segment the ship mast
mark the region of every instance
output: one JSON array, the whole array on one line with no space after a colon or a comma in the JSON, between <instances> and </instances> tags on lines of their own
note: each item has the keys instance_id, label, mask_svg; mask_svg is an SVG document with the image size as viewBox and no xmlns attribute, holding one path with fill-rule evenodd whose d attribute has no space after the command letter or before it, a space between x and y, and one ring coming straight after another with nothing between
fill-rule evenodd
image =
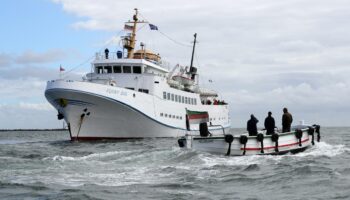
<instances>
[{"instance_id":1,"label":"ship mast","mask_svg":"<svg viewBox=\"0 0 350 200\"><path fill-rule=\"evenodd\" d=\"M139 21L138 18L138 10L139 9L135 8L135 14L133 16L133 21L129 21L125 23L131 23L133 24L132 29L131 37L128 37L124 38L124 48L128 49L127 50L127 58L131 59L132 57L133 59L134 51L135 47L136 37L137 24L140 23L149 23L145 21Z\"/></svg>"},{"instance_id":2,"label":"ship mast","mask_svg":"<svg viewBox=\"0 0 350 200\"><path fill-rule=\"evenodd\" d=\"M194 41L192 53L191 61L190 68L190 72L193 67L193 62L195 50L196 41L197 33L195 33L194 36Z\"/></svg>"}]
</instances>

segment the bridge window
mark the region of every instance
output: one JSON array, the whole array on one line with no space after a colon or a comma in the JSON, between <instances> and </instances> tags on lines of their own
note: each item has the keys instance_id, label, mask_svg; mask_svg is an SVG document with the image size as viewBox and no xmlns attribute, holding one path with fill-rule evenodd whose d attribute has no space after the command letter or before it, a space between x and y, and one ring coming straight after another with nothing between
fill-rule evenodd
<instances>
[{"instance_id":1,"label":"bridge window","mask_svg":"<svg viewBox=\"0 0 350 200\"><path fill-rule=\"evenodd\" d=\"M166 99L166 92L163 92L163 99Z\"/></svg>"},{"instance_id":2,"label":"bridge window","mask_svg":"<svg viewBox=\"0 0 350 200\"><path fill-rule=\"evenodd\" d=\"M174 101L174 94L171 94L171 100Z\"/></svg>"},{"instance_id":3,"label":"bridge window","mask_svg":"<svg viewBox=\"0 0 350 200\"><path fill-rule=\"evenodd\" d=\"M142 73L142 69L141 66L133 66L133 73L137 74L141 74Z\"/></svg>"},{"instance_id":4,"label":"bridge window","mask_svg":"<svg viewBox=\"0 0 350 200\"><path fill-rule=\"evenodd\" d=\"M104 67L100 66L96 68L96 72L99 74L102 74L103 72L103 68Z\"/></svg>"},{"instance_id":5,"label":"bridge window","mask_svg":"<svg viewBox=\"0 0 350 200\"><path fill-rule=\"evenodd\" d=\"M185 104L188 104L188 99L189 98L185 97Z\"/></svg>"},{"instance_id":6,"label":"bridge window","mask_svg":"<svg viewBox=\"0 0 350 200\"><path fill-rule=\"evenodd\" d=\"M197 105L197 102L195 97L194 102L194 104Z\"/></svg>"},{"instance_id":7,"label":"bridge window","mask_svg":"<svg viewBox=\"0 0 350 200\"><path fill-rule=\"evenodd\" d=\"M123 66L123 73L131 73L131 66Z\"/></svg>"},{"instance_id":8,"label":"bridge window","mask_svg":"<svg viewBox=\"0 0 350 200\"><path fill-rule=\"evenodd\" d=\"M112 66L105 66L104 69L104 73L112 73Z\"/></svg>"},{"instance_id":9,"label":"bridge window","mask_svg":"<svg viewBox=\"0 0 350 200\"><path fill-rule=\"evenodd\" d=\"M175 102L178 102L178 95L175 95Z\"/></svg>"},{"instance_id":10,"label":"bridge window","mask_svg":"<svg viewBox=\"0 0 350 200\"><path fill-rule=\"evenodd\" d=\"M122 73L121 66L113 66L113 72L116 73Z\"/></svg>"},{"instance_id":11,"label":"bridge window","mask_svg":"<svg viewBox=\"0 0 350 200\"><path fill-rule=\"evenodd\" d=\"M182 96L182 103L184 103L184 96Z\"/></svg>"}]
</instances>

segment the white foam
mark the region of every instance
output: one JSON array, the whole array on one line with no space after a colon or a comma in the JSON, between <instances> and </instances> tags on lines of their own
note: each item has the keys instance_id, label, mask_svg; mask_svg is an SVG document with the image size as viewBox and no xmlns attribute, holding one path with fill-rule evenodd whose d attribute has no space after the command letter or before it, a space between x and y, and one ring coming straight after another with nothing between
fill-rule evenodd
<instances>
[{"instance_id":1,"label":"white foam","mask_svg":"<svg viewBox=\"0 0 350 200\"><path fill-rule=\"evenodd\" d=\"M198 157L203 163L200 164L208 167L212 167L216 165L237 166L246 166L256 164L261 164L266 163L270 161L277 163L282 162L284 158L295 157L295 158L310 157L318 157L323 156L332 157L337 156L345 152L350 152L350 149L345 146L340 144L338 145L332 145L325 142L316 142L315 145L308 149L307 151L296 154L290 154L275 156L277 155L258 155L246 156L228 157L220 155L216 155L203 153L199 154Z\"/></svg>"},{"instance_id":2,"label":"white foam","mask_svg":"<svg viewBox=\"0 0 350 200\"><path fill-rule=\"evenodd\" d=\"M76 157L64 156L57 155L53 157L48 157L42 159L44 160L63 161L75 161L90 160L94 160L109 157L121 154L126 154L133 153L130 151L110 151L112 152L96 153L95 153L80 157Z\"/></svg>"},{"instance_id":3,"label":"white foam","mask_svg":"<svg viewBox=\"0 0 350 200\"><path fill-rule=\"evenodd\" d=\"M297 157L302 157L309 156L318 157L323 156L332 157L337 156L344 153L345 152L350 152L350 148L346 148L346 146L341 144L337 145L332 145L325 142L316 142L314 146L306 151L295 155Z\"/></svg>"}]
</instances>

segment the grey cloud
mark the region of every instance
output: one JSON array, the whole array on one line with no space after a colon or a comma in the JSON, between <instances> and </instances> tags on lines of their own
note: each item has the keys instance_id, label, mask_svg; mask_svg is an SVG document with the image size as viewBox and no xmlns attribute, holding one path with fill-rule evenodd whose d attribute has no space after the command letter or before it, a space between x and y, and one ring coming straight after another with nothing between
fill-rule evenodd
<instances>
[{"instance_id":1,"label":"grey cloud","mask_svg":"<svg viewBox=\"0 0 350 200\"><path fill-rule=\"evenodd\" d=\"M18 67L14 67L5 69L0 69L0 78L6 80L15 80L32 79L36 79L44 81L51 80L59 78L59 71L57 67L56 69L44 67L34 66L29 65L29 66ZM69 78L74 79L79 79L83 76L81 76L79 71L74 71L76 72L72 72L69 74Z\"/></svg>"},{"instance_id":2,"label":"grey cloud","mask_svg":"<svg viewBox=\"0 0 350 200\"><path fill-rule=\"evenodd\" d=\"M349 9L350 3L345 0L337 0L330 2L326 0L292 0L281 1L269 0L265 1L245 0L232 1L228 0L218 1L205 0L200 3L193 1L181 0L165 3L158 0L143 1L139 2L106 0L101 3L93 0L53 0L59 3L67 13L75 15L79 19L71 25L78 29L101 30L112 31L121 30L124 22L130 18L134 7L140 7L141 17L159 26L160 30L180 42L190 44L194 32L198 33L197 55L199 59L195 59L195 64L199 66L200 80L205 86L218 89L226 100L230 102L233 126L244 126L247 118L252 111L262 120L265 116L267 111L271 110L278 116L284 106L290 107L296 118L303 118L309 121L315 120L328 125L335 124L346 124L350 119L345 113L350 111L349 107L346 102L350 101L350 84L348 80L350 58L348 54L350 50L349 23L350 14ZM138 32L138 41L146 42L147 47L159 52L161 56L169 61L174 65L178 63L188 65L190 58L191 48L182 47L170 41L157 32L151 32L145 28ZM206 79L214 79L214 84L207 84ZM116 8L119 12L110 12L111 7Z\"/></svg>"},{"instance_id":3,"label":"grey cloud","mask_svg":"<svg viewBox=\"0 0 350 200\"><path fill-rule=\"evenodd\" d=\"M8 67L10 67L12 63L13 57L8 54L4 53L0 53L0 68L5 67L3 68Z\"/></svg>"},{"instance_id":4,"label":"grey cloud","mask_svg":"<svg viewBox=\"0 0 350 200\"><path fill-rule=\"evenodd\" d=\"M20 104L2 104L0 107L0 116L1 126L0 128L4 129L25 128L31 128L35 129L40 128L55 128L62 127L62 122L57 120L56 114L57 114L54 110L38 109L30 109L30 106L24 107ZM35 104L31 104L33 108L35 108ZM40 107L40 104L36 105Z\"/></svg>"},{"instance_id":5,"label":"grey cloud","mask_svg":"<svg viewBox=\"0 0 350 200\"><path fill-rule=\"evenodd\" d=\"M31 51L27 51L20 55L15 59L15 62L19 64L30 64L47 63L57 61L63 59L65 56L66 58L66 53L64 51L56 49L52 50L49 50L45 52L41 53L39 53Z\"/></svg>"}]
</instances>

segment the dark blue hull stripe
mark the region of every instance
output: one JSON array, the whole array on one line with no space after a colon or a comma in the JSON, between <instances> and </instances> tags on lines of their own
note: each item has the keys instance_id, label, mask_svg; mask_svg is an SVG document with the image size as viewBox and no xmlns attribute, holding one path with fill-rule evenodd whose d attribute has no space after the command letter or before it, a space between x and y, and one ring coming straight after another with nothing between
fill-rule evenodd
<instances>
[{"instance_id":1,"label":"dark blue hull stripe","mask_svg":"<svg viewBox=\"0 0 350 200\"><path fill-rule=\"evenodd\" d=\"M58 89L50 89L45 91L45 93L49 93L51 91L63 91L61 90L67 91L79 93L81 93L97 97L114 102L121 104L129 108L130 109L135 111L143 115L149 119L164 126L175 129L184 130L188 130L183 128L171 126L163 123L151 117L139 110L129 105L112 98L96 94L88 92L76 90L70 89L64 89L60 88ZM222 130L222 128L215 128L213 129L208 129L211 130ZM226 126L228 127L224 127L225 129L230 127ZM194 131L200 131L198 130L191 130Z\"/></svg>"}]
</instances>

